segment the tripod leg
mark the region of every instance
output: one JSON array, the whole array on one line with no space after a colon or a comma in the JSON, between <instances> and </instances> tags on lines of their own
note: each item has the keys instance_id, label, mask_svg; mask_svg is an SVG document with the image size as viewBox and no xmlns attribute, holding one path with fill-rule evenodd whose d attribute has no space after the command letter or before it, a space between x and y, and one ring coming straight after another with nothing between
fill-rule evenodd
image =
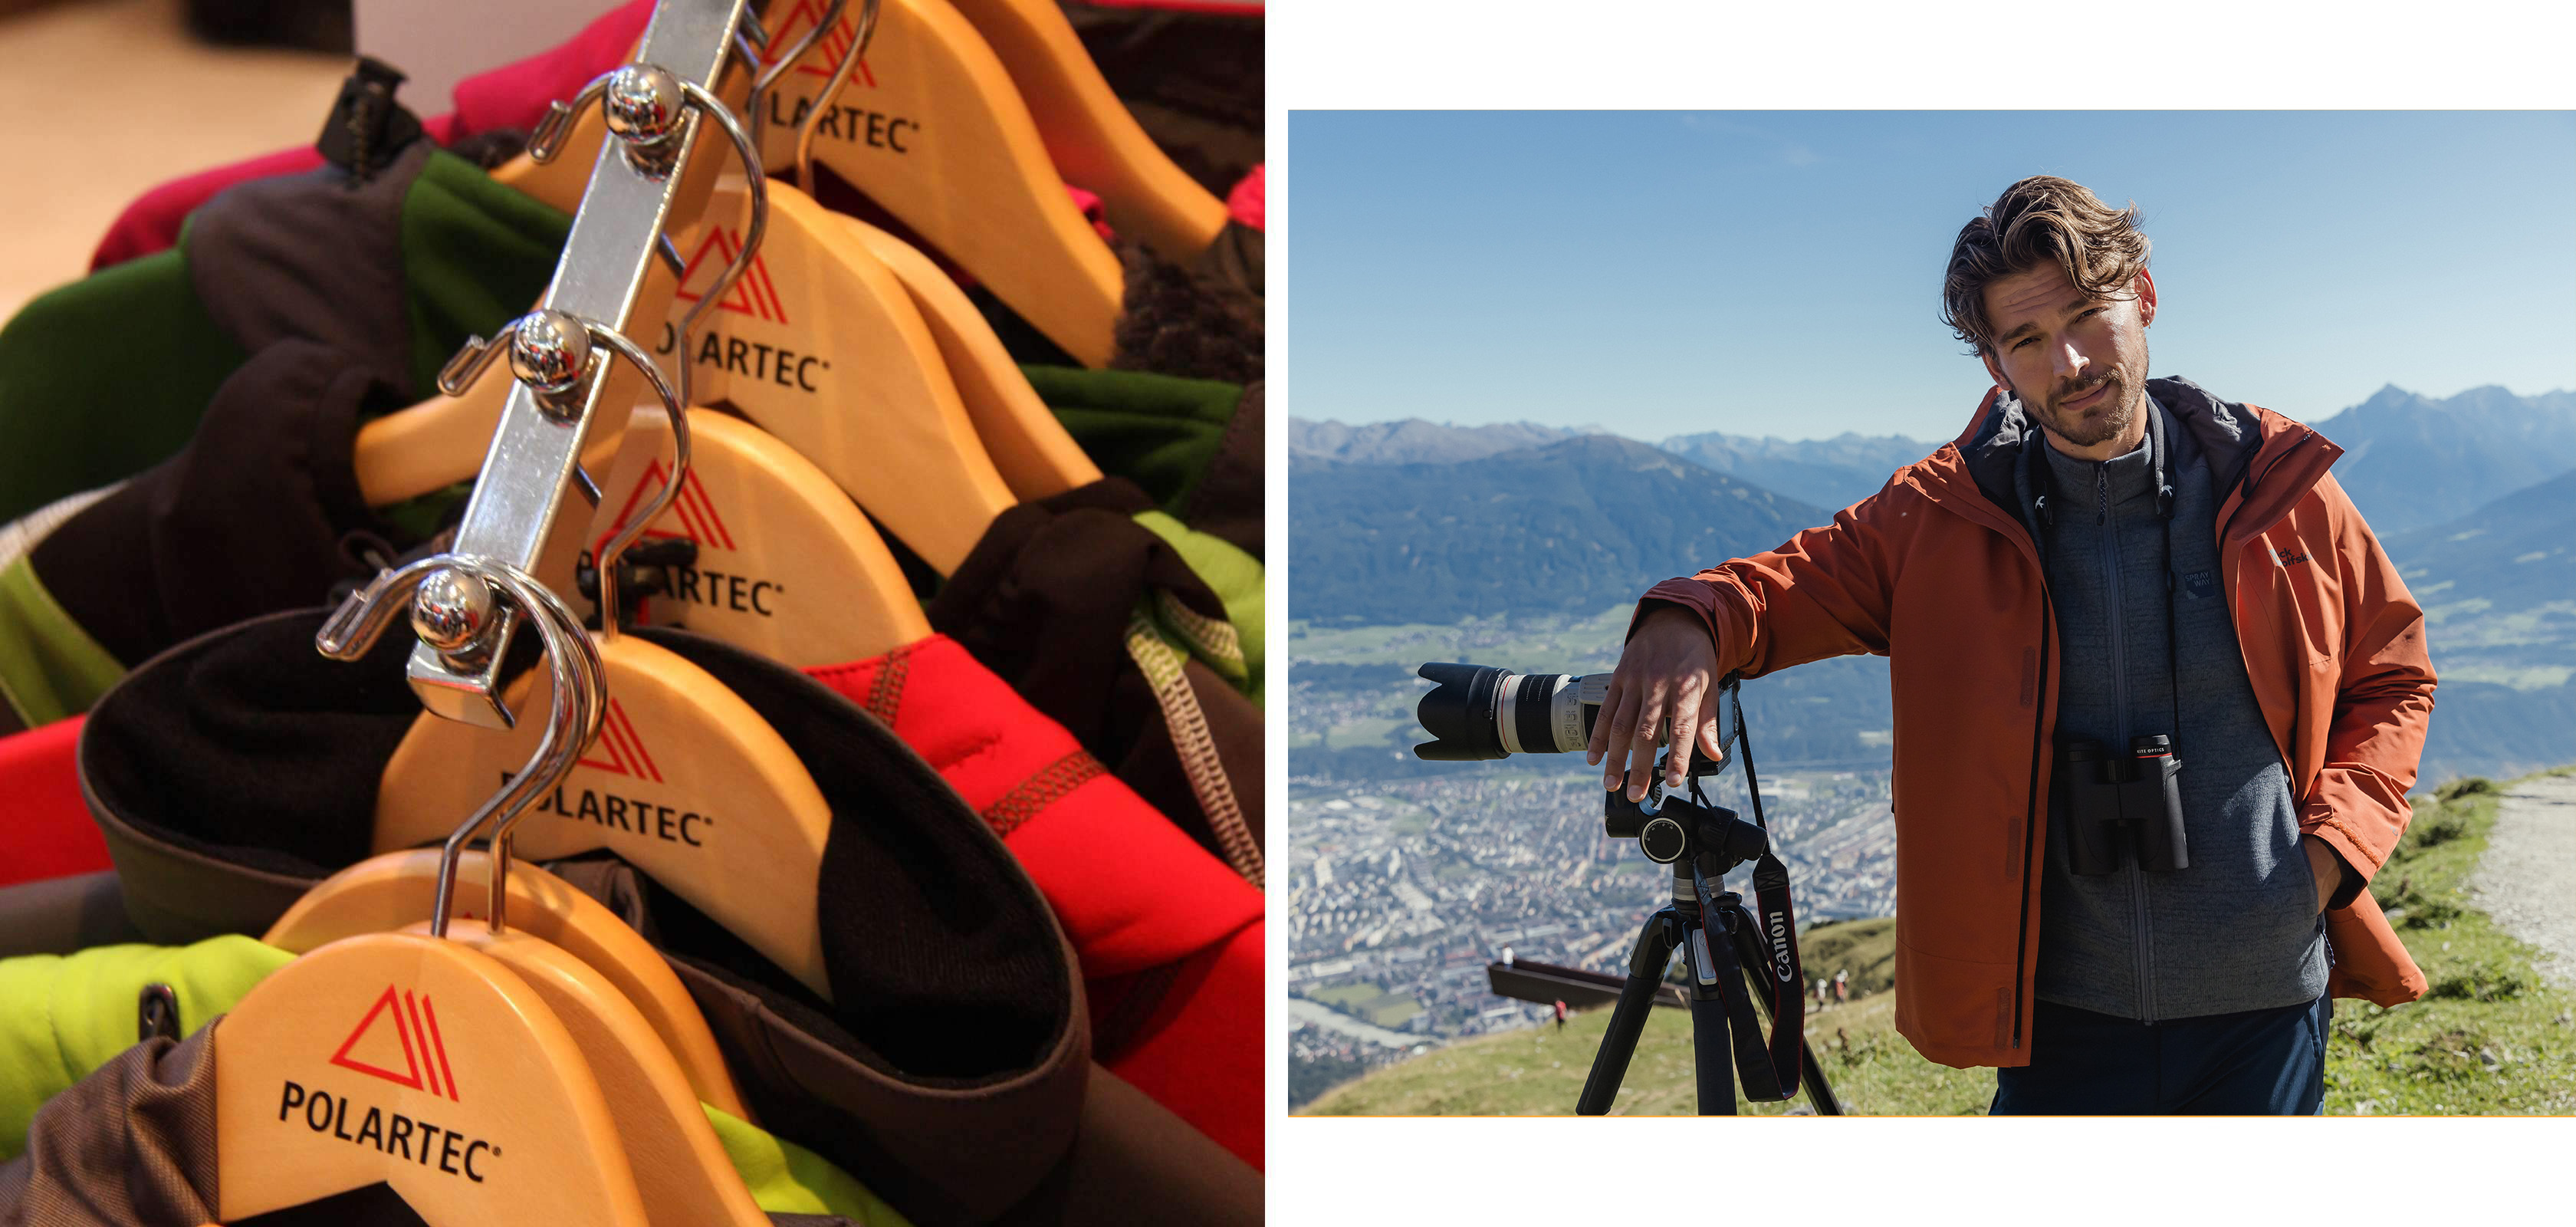
<instances>
[{"instance_id":1,"label":"tripod leg","mask_svg":"<svg viewBox=\"0 0 2576 1227\"><path fill-rule=\"evenodd\" d=\"M1607 1114L1618 1092L1678 937L1680 923L1670 908L1649 915L1634 947L1628 976L1578 1102L1578 1115L1598 1116Z\"/></svg>"},{"instance_id":2,"label":"tripod leg","mask_svg":"<svg viewBox=\"0 0 2576 1227\"><path fill-rule=\"evenodd\" d=\"M1838 1099L1832 1090L1811 1046L1802 1038L1801 1042L1802 1070L1802 1083L1808 1095L1811 1105L1819 1116L1839 1116L1844 1114Z\"/></svg>"},{"instance_id":3,"label":"tripod leg","mask_svg":"<svg viewBox=\"0 0 2576 1227\"><path fill-rule=\"evenodd\" d=\"M1686 922L1686 956L1692 981L1688 999L1693 1023L1693 1051L1699 1115L1737 1115L1734 1074L1731 1059L1729 1024L1725 1004L1717 985L1718 970L1706 945L1708 935L1703 925Z\"/></svg>"}]
</instances>

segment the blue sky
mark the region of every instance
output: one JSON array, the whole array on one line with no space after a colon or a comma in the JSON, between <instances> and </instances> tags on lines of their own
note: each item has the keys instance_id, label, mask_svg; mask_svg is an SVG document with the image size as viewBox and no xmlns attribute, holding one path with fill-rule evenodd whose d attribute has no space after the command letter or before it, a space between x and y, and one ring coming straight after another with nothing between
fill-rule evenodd
<instances>
[{"instance_id":1,"label":"blue sky","mask_svg":"<svg viewBox=\"0 0 2576 1227\"><path fill-rule=\"evenodd\" d=\"M2438 397L2497 382L2522 395L2576 386L2576 112L1811 113L1297 112L1291 113L1286 222L1293 413L1313 420L1592 423L1644 440L1703 430L1812 439L1851 430L1946 440L1961 428L1989 379L1936 317L1941 270L1956 230L2014 178L2041 172L2077 179L2114 204L2136 200L2153 244L2161 314L2149 335L2153 375L2187 375L2222 395L2318 421L2390 383Z\"/></svg>"}]
</instances>

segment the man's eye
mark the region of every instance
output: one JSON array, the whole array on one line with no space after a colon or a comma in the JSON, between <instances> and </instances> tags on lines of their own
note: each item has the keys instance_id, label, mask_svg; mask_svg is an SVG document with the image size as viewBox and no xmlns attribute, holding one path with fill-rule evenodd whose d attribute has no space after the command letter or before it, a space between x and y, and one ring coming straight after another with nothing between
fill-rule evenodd
<instances>
[{"instance_id":1,"label":"man's eye","mask_svg":"<svg viewBox=\"0 0 2576 1227\"><path fill-rule=\"evenodd\" d=\"M2030 345L2035 343L2035 338L2025 337L2017 341L2010 347L2015 350L2028 347Z\"/></svg>"}]
</instances>

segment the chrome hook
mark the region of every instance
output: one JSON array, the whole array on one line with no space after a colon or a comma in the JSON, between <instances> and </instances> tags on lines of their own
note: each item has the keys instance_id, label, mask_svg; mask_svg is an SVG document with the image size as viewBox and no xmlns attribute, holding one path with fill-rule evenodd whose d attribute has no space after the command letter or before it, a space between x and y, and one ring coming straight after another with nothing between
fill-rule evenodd
<instances>
[{"instance_id":1,"label":"chrome hook","mask_svg":"<svg viewBox=\"0 0 2576 1227\"><path fill-rule=\"evenodd\" d=\"M684 393L674 388L650 357L624 334L568 313L540 308L505 324L490 341L473 336L442 370L438 384L447 395L461 395L506 351L514 376L534 391L540 410L564 413L578 411L587 383L604 368L600 345L636 366L648 379L673 423L677 468L655 500L604 550L599 565L603 635L616 634L616 582L613 562L674 499L691 456ZM440 583L415 585L412 622L421 640L450 660L479 667L506 613L495 607L488 589L452 579ZM587 502L598 505L598 488L585 469L575 465L575 477ZM755 192L756 217L765 198ZM685 352L680 372L685 380L687 365Z\"/></svg>"},{"instance_id":2,"label":"chrome hook","mask_svg":"<svg viewBox=\"0 0 2576 1227\"><path fill-rule=\"evenodd\" d=\"M829 0L828 6L813 28L782 53L768 60L765 66L755 73L747 104L755 145L764 133L767 115L763 105L770 91L798 61L840 23L848 0ZM757 17L746 9L743 22L757 30ZM747 55L746 59L755 64L761 63L764 57L756 53ZM767 38L765 34L757 40L762 50L766 49Z\"/></svg>"},{"instance_id":3,"label":"chrome hook","mask_svg":"<svg viewBox=\"0 0 2576 1227\"><path fill-rule=\"evenodd\" d=\"M451 833L442 848L431 927L432 936L446 936L461 851L478 830L497 821L504 830L539 797L559 786L575 767L582 751L597 734L605 712L605 671L597 649L562 600L522 570L504 561L440 554L382 573L336 609L316 635L316 649L329 658L351 662L362 657L379 639L397 610L433 582L479 593L487 608L497 592L514 603L537 629L554 686L549 718L528 764ZM490 881L490 925L497 932L505 927L507 848L495 840Z\"/></svg>"},{"instance_id":4,"label":"chrome hook","mask_svg":"<svg viewBox=\"0 0 2576 1227\"><path fill-rule=\"evenodd\" d=\"M807 192L813 192L812 144L828 104L837 98L853 69L859 64L872 40L879 14L880 0L864 0L857 28L850 43L844 50L821 92L817 94L799 125L795 154L797 187ZM793 61L781 60L781 67Z\"/></svg>"},{"instance_id":5,"label":"chrome hook","mask_svg":"<svg viewBox=\"0 0 2576 1227\"><path fill-rule=\"evenodd\" d=\"M756 142L728 107L709 90L650 64L629 64L601 75L583 87L570 103L554 102L526 148L531 157L543 163L559 155L575 115L599 98L609 130L624 141L631 166L650 176L666 175L678 148L687 108L693 106L724 129L740 158L751 195L751 214L739 249L715 282L685 314L676 335L678 387L683 404L692 401L689 336L703 314L714 307L748 269L765 236L768 207L765 174ZM755 81L755 101L765 84Z\"/></svg>"}]
</instances>

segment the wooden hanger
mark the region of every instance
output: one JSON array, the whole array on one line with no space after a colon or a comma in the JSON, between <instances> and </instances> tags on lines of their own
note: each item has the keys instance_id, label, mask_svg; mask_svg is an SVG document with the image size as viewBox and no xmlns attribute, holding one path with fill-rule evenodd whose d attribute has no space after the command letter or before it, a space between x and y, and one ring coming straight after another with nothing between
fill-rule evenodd
<instances>
[{"instance_id":1,"label":"wooden hanger","mask_svg":"<svg viewBox=\"0 0 2576 1227\"><path fill-rule=\"evenodd\" d=\"M643 938L596 900L539 866L516 859L506 882L510 930L543 939L597 970L642 1017L664 1050L677 1061L695 1098L747 1121L752 1119L703 1015L664 959ZM416 849L375 856L335 873L302 896L261 938L266 944L300 954L355 934L394 931L432 912L440 857L435 849ZM484 851L466 850L459 861L457 915L484 920L491 858Z\"/></svg>"},{"instance_id":2,"label":"wooden hanger","mask_svg":"<svg viewBox=\"0 0 2576 1227\"><path fill-rule=\"evenodd\" d=\"M1103 366L1110 358L1125 285L1120 261L1068 197L1028 108L990 46L946 0L884 0L868 53L824 113L812 150L815 157L988 287L1041 332L1086 366ZM795 166L797 127L828 80L830 59L848 49L852 35L841 32L777 84L770 96L761 152L772 170ZM820 0L800 0L784 20L774 22L782 39L792 34L796 20L814 21Z\"/></svg>"},{"instance_id":3,"label":"wooden hanger","mask_svg":"<svg viewBox=\"0 0 2576 1227\"><path fill-rule=\"evenodd\" d=\"M601 972L567 951L516 927L521 911L512 908L509 931L495 933L483 921L451 920L447 938L492 957L524 980L554 1013L587 1057L607 1103L653 1227L772 1227L721 1145L688 1078L642 1014ZM532 867L514 863L509 873L514 878ZM426 935L426 921L413 929Z\"/></svg>"},{"instance_id":4,"label":"wooden hanger","mask_svg":"<svg viewBox=\"0 0 2576 1227\"><path fill-rule=\"evenodd\" d=\"M607 680L608 708L602 730L569 776L513 828L516 855L530 860L566 857L600 848L611 850L738 936L820 995L830 997L817 918L817 875L833 814L795 752L740 697L679 655L630 635L616 635L597 643ZM374 821L372 847L382 853L436 843L495 786L529 758L543 723L524 719L514 731L501 733L423 714L400 743L385 768ZM543 670L529 670L508 691L512 711L543 710L553 685Z\"/></svg>"},{"instance_id":5,"label":"wooden hanger","mask_svg":"<svg viewBox=\"0 0 2576 1227\"><path fill-rule=\"evenodd\" d=\"M942 574L954 572L995 517L1018 501L995 466L962 402L932 332L900 280L833 214L793 187L772 181L766 237L753 265L691 341L695 399L726 403L819 468L884 527ZM744 181L730 177L716 190L703 221L677 237L687 261L680 297L712 282L742 241L716 219L741 216ZM668 354L675 342L666 327L659 351Z\"/></svg>"},{"instance_id":6,"label":"wooden hanger","mask_svg":"<svg viewBox=\"0 0 2576 1227\"><path fill-rule=\"evenodd\" d=\"M900 280L928 326L978 436L1013 494L1022 502L1043 498L1101 480L1103 475L1030 384L988 322L954 281L923 253L893 235L856 218L844 218L843 225Z\"/></svg>"},{"instance_id":7,"label":"wooden hanger","mask_svg":"<svg viewBox=\"0 0 2576 1227\"><path fill-rule=\"evenodd\" d=\"M695 566L673 569L674 590L636 604L639 624L679 626L793 667L835 664L874 657L933 634L900 566L873 526L838 486L811 462L757 427L711 410L690 410L692 457L683 495L660 516L646 537L687 537L698 545ZM643 508L668 480L669 428L659 409L637 409L586 538L594 552Z\"/></svg>"},{"instance_id":8,"label":"wooden hanger","mask_svg":"<svg viewBox=\"0 0 2576 1227\"><path fill-rule=\"evenodd\" d=\"M460 943L408 932L349 937L297 958L253 987L217 1025L214 1045L217 1212L229 1222L385 1182L431 1227L476 1227L499 1222L531 1222L553 1227L645 1227L650 1222L611 1109L581 1047L535 988L495 959Z\"/></svg>"},{"instance_id":9,"label":"wooden hanger","mask_svg":"<svg viewBox=\"0 0 2576 1227\"><path fill-rule=\"evenodd\" d=\"M1051 161L1064 180L1100 195L1112 228L1139 239L1168 261L1187 263L1208 249L1229 218L1226 204L1183 171L1156 145L1109 86L1054 0L949 0L977 30L1006 68L1031 113Z\"/></svg>"}]
</instances>

